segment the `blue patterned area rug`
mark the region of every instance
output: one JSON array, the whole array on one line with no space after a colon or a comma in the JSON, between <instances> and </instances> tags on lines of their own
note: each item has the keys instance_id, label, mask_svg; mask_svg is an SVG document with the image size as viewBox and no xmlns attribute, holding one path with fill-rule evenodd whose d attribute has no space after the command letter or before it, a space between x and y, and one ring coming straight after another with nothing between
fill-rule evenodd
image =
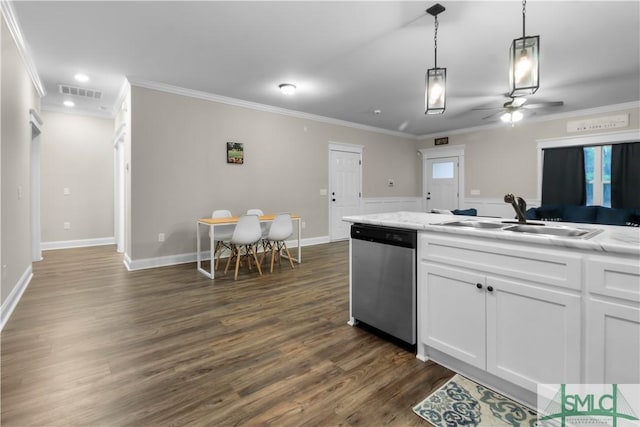
<instances>
[{"instance_id":1,"label":"blue patterned area rug","mask_svg":"<svg viewBox=\"0 0 640 427\"><path fill-rule=\"evenodd\" d=\"M413 408L415 413L436 427L453 427L464 426L493 427L503 426L524 427L533 427L538 425L536 412L502 395L480 385L460 375L456 374L453 378Z\"/></svg>"}]
</instances>

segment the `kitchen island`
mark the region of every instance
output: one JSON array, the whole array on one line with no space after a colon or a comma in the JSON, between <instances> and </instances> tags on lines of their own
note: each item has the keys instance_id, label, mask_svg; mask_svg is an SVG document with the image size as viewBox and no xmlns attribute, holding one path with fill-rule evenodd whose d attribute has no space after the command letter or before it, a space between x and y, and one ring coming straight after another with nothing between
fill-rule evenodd
<instances>
[{"instance_id":1,"label":"kitchen island","mask_svg":"<svg viewBox=\"0 0 640 427\"><path fill-rule=\"evenodd\" d=\"M537 384L582 383L640 383L640 228L551 222L543 225L523 227L498 218L469 217L409 212L390 213L344 217L349 222L410 229L418 231L417 267L417 357L422 360L431 359L535 408Z\"/></svg>"}]
</instances>

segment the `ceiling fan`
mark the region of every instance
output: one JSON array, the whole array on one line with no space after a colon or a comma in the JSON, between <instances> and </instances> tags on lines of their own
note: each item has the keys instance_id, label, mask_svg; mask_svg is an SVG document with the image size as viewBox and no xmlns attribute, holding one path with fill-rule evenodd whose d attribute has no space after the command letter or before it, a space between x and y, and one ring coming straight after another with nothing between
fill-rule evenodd
<instances>
[{"instance_id":1,"label":"ceiling fan","mask_svg":"<svg viewBox=\"0 0 640 427\"><path fill-rule=\"evenodd\" d=\"M555 101L532 103L527 103L527 99L523 97L508 97L511 99L504 103L502 107L494 107L474 108L471 110L500 110L500 111L493 113L488 116L482 118L483 120L492 118L493 117L499 115L501 120L508 123L513 123L521 120L524 116L521 110L535 109L553 107L558 107L564 105L564 101Z\"/></svg>"}]
</instances>

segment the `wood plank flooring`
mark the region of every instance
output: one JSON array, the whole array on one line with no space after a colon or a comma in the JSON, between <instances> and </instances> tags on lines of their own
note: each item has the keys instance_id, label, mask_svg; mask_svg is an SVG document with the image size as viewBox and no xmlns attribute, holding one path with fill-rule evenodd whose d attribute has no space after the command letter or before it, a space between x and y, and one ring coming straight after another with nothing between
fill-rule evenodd
<instances>
[{"instance_id":1,"label":"wood plank flooring","mask_svg":"<svg viewBox=\"0 0 640 427\"><path fill-rule=\"evenodd\" d=\"M197 272L194 263L128 273L113 246L47 251L43 260L34 264L34 278L1 334L1 426L210 426L243 425L313 426L407 426L430 425L412 413L411 408L454 374L433 362L422 363L412 353L361 328L348 326L348 242L340 242L303 248L304 262L293 270L285 263L263 276L242 269L237 282L230 273L212 281Z\"/></svg>"}]
</instances>

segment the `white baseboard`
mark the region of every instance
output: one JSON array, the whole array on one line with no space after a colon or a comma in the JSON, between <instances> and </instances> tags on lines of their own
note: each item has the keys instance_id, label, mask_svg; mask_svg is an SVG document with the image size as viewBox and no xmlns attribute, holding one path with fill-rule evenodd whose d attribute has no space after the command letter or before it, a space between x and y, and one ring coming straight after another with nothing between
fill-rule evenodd
<instances>
[{"instance_id":1,"label":"white baseboard","mask_svg":"<svg viewBox=\"0 0 640 427\"><path fill-rule=\"evenodd\" d=\"M132 260L127 253L124 256L124 264L128 271L134 271L162 267L195 262L197 261L196 252L190 253L173 255L158 257ZM301 247L317 245L327 243L329 243L329 236L322 236L301 240ZM297 248L297 239L286 242L289 248ZM209 251L202 252L202 260L209 260Z\"/></svg>"},{"instance_id":2,"label":"white baseboard","mask_svg":"<svg viewBox=\"0 0 640 427\"><path fill-rule=\"evenodd\" d=\"M42 250L51 250L64 249L84 247L96 246L109 245L116 245L115 237L105 237L103 238L86 239L74 240L62 241L46 242L42 242L41 247Z\"/></svg>"},{"instance_id":3,"label":"white baseboard","mask_svg":"<svg viewBox=\"0 0 640 427\"><path fill-rule=\"evenodd\" d=\"M33 276L32 266L30 263L29 265L12 290L2 305L0 317L0 331L3 329L29 284Z\"/></svg>"}]
</instances>

